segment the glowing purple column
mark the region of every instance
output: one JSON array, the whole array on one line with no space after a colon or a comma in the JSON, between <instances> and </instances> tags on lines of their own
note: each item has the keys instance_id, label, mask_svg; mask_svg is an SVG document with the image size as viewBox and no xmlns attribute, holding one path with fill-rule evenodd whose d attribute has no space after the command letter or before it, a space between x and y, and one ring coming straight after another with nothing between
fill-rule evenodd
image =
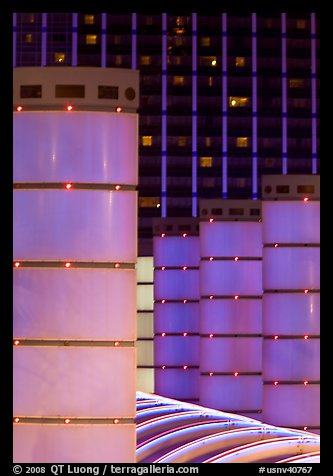
<instances>
[{"instance_id":1,"label":"glowing purple column","mask_svg":"<svg viewBox=\"0 0 333 476\"><path fill-rule=\"evenodd\" d=\"M154 349L155 375L155 393L169 397L194 402L198 401L199 383L199 253L198 220L193 218L165 219L156 221L154 229Z\"/></svg>"},{"instance_id":2,"label":"glowing purple column","mask_svg":"<svg viewBox=\"0 0 333 476\"><path fill-rule=\"evenodd\" d=\"M137 183L138 73L132 71L92 68L43 68L14 68L14 112L13 117L14 145L13 252L14 260L13 283L13 395L14 429L13 462L135 462L136 432L135 418L136 382L136 321ZM118 100L99 96L101 83L104 88L119 88ZM36 88L42 92L39 97L35 95ZM120 105L122 113L115 112Z\"/></svg>"},{"instance_id":3,"label":"glowing purple column","mask_svg":"<svg viewBox=\"0 0 333 476\"><path fill-rule=\"evenodd\" d=\"M201 200L200 205L200 253L201 257L200 268L200 404L225 411L257 417L262 407L262 344L261 327L262 283L261 204L258 200Z\"/></svg>"},{"instance_id":4,"label":"glowing purple column","mask_svg":"<svg viewBox=\"0 0 333 476\"><path fill-rule=\"evenodd\" d=\"M320 208L319 195L319 177L311 175L290 176L263 176L262 182L263 238L263 364L263 421L276 425L319 431L319 295L320 284L319 269L320 244L319 215Z\"/></svg>"}]
</instances>

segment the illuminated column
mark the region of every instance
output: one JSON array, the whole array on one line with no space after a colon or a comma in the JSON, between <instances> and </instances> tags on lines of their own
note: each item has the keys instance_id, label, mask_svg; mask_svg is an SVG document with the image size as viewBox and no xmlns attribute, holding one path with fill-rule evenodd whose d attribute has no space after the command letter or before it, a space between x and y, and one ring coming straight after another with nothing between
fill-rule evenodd
<instances>
[{"instance_id":1,"label":"illuminated column","mask_svg":"<svg viewBox=\"0 0 333 476\"><path fill-rule=\"evenodd\" d=\"M153 285L154 273L153 256L147 256L143 257L138 257L136 266L137 270L137 315L138 319L137 326L137 340L136 344L137 348L137 390L140 391L154 393L154 357L153 353L154 331L154 312Z\"/></svg>"},{"instance_id":2,"label":"illuminated column","mask_svg":"<svg viewBox=\"0 0 333 476\"><path fill-rule=\"evenodd\" d=\"M13 253L14 257L13 288L13 395L14 427L13 458L15 462L135 462L136 432L135 418L136 414L136 316L137 188L138 73L132 71L92 68L14 68L14 113L13 117L14 145ZM118 99L113 99L117 90Z\"/></svg>"},{"instance_id":3,"label":"illuminated column","mask_svg":"<svg viewBox=\"0 0 333 476\"><path fill-rule=\"evenodd\" d=\"M154 330L155 394L192 402L198 402L199 382L199 252L198 220L194 218L184 218L180 219L166 219L156 220L153 242L154 254Z\"/></svg>"},{"instance_id":4,"label":"illuminated column","mask_svg":"<svg viewBox=\"0 0 333 476\"><path fill-rule=\"evenodd\" d=\"M200 253L201 257L200 268L200 405L234 413L239 413L257 418L262 408L262 259L261 202L251 200L227 200L201 200L200 205Z\"/></svg>"},{"instance_id":5,"label":"illuminated column","mask_svg":"<svg viewBox=\"0 0 333 476\"><path fill-rule=\"evenodd\" d=\"M320 239L319 218L320 205L319 176L307 175L285 176L277 175L262 177L263 241L263 367L263 421L276 425L319 431L319 291L320 287L319 272Z\"/></svg>"}]
</instances>

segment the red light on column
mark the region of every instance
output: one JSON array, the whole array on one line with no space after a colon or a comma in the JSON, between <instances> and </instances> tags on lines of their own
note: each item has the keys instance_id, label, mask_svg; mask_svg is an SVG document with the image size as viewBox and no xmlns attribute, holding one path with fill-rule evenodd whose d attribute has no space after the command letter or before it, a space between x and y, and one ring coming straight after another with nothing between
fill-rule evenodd
<instances>
[{"instance_id":1,"label":"red light on column","mask_svg":"<svg viewBox=\"0 0 333 476\"><path fill-rule=\"evenodd\" d=\"M306 379L304 382L304 385L307 385L309 383Z\"/></svg>"},{"instance_id":2,"label":"red light on column","mask_svg":"<svg viewBox=\"0 0 333 476\"><path fill-rule=\"evenodd\" d=\"M167 301L164 299L160 302L163 304Z\"/></svg>"},{"instance_id":3,"label":"red light on column","mask_svg":"<svg viewBox=\"0 0 333 476\"><path fill-rule=\"evenodd\" d=\"M236 301L239 297L239 295L235 295L234 298Z\"/></svg>"},{"instance_id":4,"label":"red light on column","mask_svg":"<svg viewBox=\"0 0 333 476\"><path fill-rule=\"evenodd\" d=\"M212 300L214 296L212 294L211 296L210 294L209 299Z\"/></svg>"},{"instance_id":5,"label":"red light on column","mask_svg":"<svg viewBox=\"0 0 333 476\"><path fill-rule=\"evenodd\" d=\"M306 340L310 337L308 335L304 335L304 339Z\"/></svg>"},{"instance_id":6,"label":"red light on column","mask_svg":"<svg viewBox=\"0 0 333 476\"><path fill-rule=\"evenodd\" d=\"M303 201L306 202L310 201L309 200L309 197L304 197Z\"/></svg>"},{"instance_id":7,"label":"red light on column","mask_svg":"<svg viewBox=\"0 0 333 476\"><path fill-rule=\"evenodd\" d=\"M164 364L161 368L164 370L166 367Z\"/></svg>"},{"instance_id":8,"label":"red light on column","mask_svg":"<svg viewBox=\"0 0 333 476\"><path fill-rule=\"evenodd\" d=\"M209 334L209 338L213 338L214 334L210 333L212 334Z\"/></svg>"},{"instance_id":9,"label":"red light on column","mask_svg":"<svg viewBox=\"0 0 333 476\"><path fill-rule=\"evenodd\" d=\"M20 418L16 417L15 416L14 421L15 423L19 423L20 422Z\"/></svg>"},{"instance_id":10,"label":"red light on column","mask_svg":"<svg viewBox=\"0 0 333 476\"><path fill-rule=\"evenodd\" d=\"M187 303L187 299L185 299L184 298L183 303Z\"/></svg>"},{"instance_id":11,"label":"red light on column","mask_svg":"<svg viewBox=\"0 0 333 476\"><path fill-rule=\"evenodd\" d=\"M310 291L307 289L305 289L304 292L306 294Z\"/></svg>"},{"instance_id":12,"label":"red light on column","mask_svg":"<svg viewBox=\"0 0 333 476\"><path fill-rule=\"evenodd\" d=\"M275 248L279 246L278 243L275 243L274 246Z\"/></svg>"},{"instance_id":13,"label":"red light on column","mask_svg":"<svg viewBox=\"0 0 333 476\"><path fill-rule=\"evenodd\" d=\"M18 339L14 340L14 342L13 342L15 346L19 345L20 344L20 340L16 340Z\"/></svg>"},{"instance_id":14,"label":"red light on column","mask_svg":"<svg viewBox=\"0 0 333 476\"><path fill-rule=\"evenodd\" d=\"M209 221L211 223L215 220L212 218L210 218Z\"/></svg>"},{"instance_id":15,"label":"red light on column","mask_svg":"<svg viewBox=\"0 0 333 476\"><path fill-rule=\"evenodd\" d=\"M212 260L215 258L211 257L209 259L210 261L214 261Z\"/></svg>"},{"instance_id":16,"label":"red light on column","mask_svg":"<svg viewBox=\"0 0 333 476\"><path fill-rule=\"evenodd\" d=\"M237 377L239 374L239 372L234 372L234 376Z\"/></svg>"},{"instance_id":17,"label":"red light on column","mask_svg":"<svg viewBox=\"0 0 333 476\"><path fill-rule=\"evenodd\" d=\"M161 236L163 238L166 236L165 233L162 233Z\"/></svg>"},{"instance_id":18,"label":"red light on column","mask_svg":"<svg viewBox=\"0 0 333 476\"><path fill-rule=\"evenodd\" d=\"M184 331L183 336L187 336L188 334L189 333L185 332Z\"/></svg>"},{"instance_id":19,"label":"red light on column","mask_svg":"<svg viewBox=\"0 0 333 476\"><path fill-rule=\"evenodd\" d=\"M186 270L189 268L187 266L182 266L184 267L181 269Z\"/></svg>"},{"instance_id":20,"label":"red light on column","mask_svg":"<svg viewBox=\"0 0 333 476\"><path fill-rule=\"evenodd\" d=\"M164 337L166 334L164 331L161 335Z\"/></svg>"},{"instance_id":21,"label":"red light on column","mask_svg":"<svg viewBox=\"0 0 333 476\"><path fill-rule=\"evenodd\" d=\"M115 263L114 267L117 268L121 267L120 266L120 264L119 263Z\"/></svg>"},{"instance_id":22,"label":"red light on column","mask_svg":"<svg viewBox=\"0 0 333 476\"><path fill-rule=\"evenodd\" d=\"M119 341L115 341L114 344L115 347L118 347L119 345Z\"/></svg>"},{"instance_id":23,"label":"red light on column","mask_svg":"<svg viewBox=\"0 0 333 476\"><path fill-rule=\"evenodd\" d=\"M161 269L161 270L165 270L165 266L164 265Z\"/></svg>"},{"instance_id":24,"label":"red light on column","mask_svg":"<svg viewBox=\"0 0 333 476\"><path fill-rule=\"evenodd\" d=\"M21 263L19 262L15 262L14 266L17 268L20 267Z\"/></svg>"},{"instance_id":25,"label":"red light on column","mask_svg":"<svg viewBox=\"0 0 333 476\"><path fill-rule=\"evenodd\" d=\"M113 420L113 422L114 424L118 424L119 422L119 418L118 420L117 418Z\"/></svg>"},{"instance_id":26,"label":"red light on column","mask_svg":"<svg viewBox=\"0 0 333 476\"><path fill-rule=\"evenodd\" d=\"M65 424L68 424L72 421L68 418L66 418L64 421Z\"/></svg>"},{"instance_id":27,"label":"red light on column","mask_svg":"<svg viewBox=\"0 0 333 476\"><path fill-rule=\"evenodd\" d=\"M67 105L66 108L67 111L72 111L73 110L73 106L71 105Z\"/></svg>"},{"instance_id":28,"label":"red light on column","mask_svg":"<svg viewBox=\"0 0 333 476\"><path fill-rule=\"evenodd\" d=\"M116 109L116 111L117 113L122 112L122 107L118 106Z\"/></svg>"},{"instance_id":29,"label":"red light on column","mask_svg":"<svg viewBox=\"0 0 333 476\"><path fill-rule=\"evenodd\" d=\"M72 188L72 184L71 183L67 183L66 185L66 189L68 190Z\"/></svg>"},{"instance_id":30,"label":"red light on column","mask_svg":"<svg viewBox=\"0 0 333 476\"><path fill-rule=\"evenodd\" d=\"M66 268L70 268L71 267L71 263L70 262L66 262L65 265Z\"/></svg>"},{"instance_id":31,"label":"red light on column","mask_svg":"<svg viewBox=\"0 0 333 476\"><path fill-rule=\"evenodd\" d=\"M187 235L187 233L183 233L183 235L181 235L185 238Z\"/></svg>"},{"instance_id":32,"label":"red light on column","mask_svg":"<svg viewBox=\"0 0 333 476\"><path fill-rule=\"evenodd\" d=\"M239 259L239 257L237 255L234 259L234 261L238 261Z\"/></svg>"},{"instance_id":33,"label":"red light on column","mask_svg":"<svg viewBox=\"0 0 333 476\"><path fill-rule=\"evenodd\" d=\"M274 385L277 386L278 385L278 381L274 381Z\"/></svg>"},{"instance_id":34,"label":"red light on column","mask_svg":"<svg viewBox=\"0 0 333 476\"><path fill-rule=\"evenodd\" d=\"M16 110L18 111L16 112L20 112L24 109L23 108L22 106L17 106Z\"/></svg>"},{"instance_id":35,"label":"red light on column","mask_svg":"<svg viewBox=\"0 0 333 476\"><path fill-rule=\"evenodd\" d=\"M303 429L306 430L308 429L308 426L304 426Z\"/></svg>"},{"instance_id":36,"label":"red light on column","mask_svg":"<svg viewBox=\"0 0 333 476\"><path fill-rule=\"evenodd\" d=\"M184 370L188 369L188 367L189 366L185 365L183 367Z\"/></svg>"},{"instance_id":37,"label":"red light on column","mask_svg":"<svg viewBox=\"0 0 333 476\"><path fill-rule=\"evenodd\" d=\"M115 186L115 190L119 191L121 188L121 187L119 184Z\"/></svg>"},{"instance_id":38,"label":"red light on column","mask_svg":"<svg viewBox=\"0 0 333 476\"><path fill-rule=\"evenodd\" d=\"M213 376L214 373L213 372L209 372L209 376Z\"/></svg>"},{"instance_id":39,"label":"red light on column","mask_svg":"<svg viewBox=\"0 0 333 476\"><path fill-rule=\"evenodd\" d=\"M276 335L274 337L275 340L279 339L279 337L280 336Z\"/></svg>"}]
</instances>

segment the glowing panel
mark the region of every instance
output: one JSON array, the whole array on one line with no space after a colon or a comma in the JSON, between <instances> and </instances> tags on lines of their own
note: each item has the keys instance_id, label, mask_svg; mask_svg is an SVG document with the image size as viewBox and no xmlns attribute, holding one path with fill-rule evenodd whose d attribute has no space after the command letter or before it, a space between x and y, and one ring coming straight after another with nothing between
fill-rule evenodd
<instances>
[{"instance_id":1,"label":"glowing panel","mask_svg":"<svg viewBox=\"0 0 333 476\"><path fill-rule=\"evenodd\" d=\"M236 371L241 372L261 372L262 356L261 337L240 337L224 337L205 338L201 337L200 348L200 368L201 372L232 372Z\"/></svg>"},{"instance_id":2,"label":"glowing panel","mask_svg":"<svg viewBox=\"0 0 333 476\"><path fill-rule=\"evenodd\" d=\"M231 257L235 256L248 257L261 257L262 253L261 237L262 233L261 223L257 222L215 222L213 225L208 222L200 222L200 250L201 256L218 256ZM244 239L244 231L246 228L246 239Z\"/></svg>"},{"instance_id":3,"label":"glowing panel","mask_svg":"<svg viewBox=\"0 0 333 476\"><path fill-rule=\"evenodd\" d=\"M201 313L200 329L201 333L206 334L214 333L237 334L261 334L262 328L262 307L261 300L257 299L240 299L236 300L232 299L202 299L200 302L200 315Z\"/></svg>"},{"instance_id":4,"label":"glowing panel","mask_svg":"<svg viewBox=\"0 0 333 476\"><path fill-rule=\"evenodd\" d=\"M280 339L276 341L273 339L264 339L263 346L263 359L265 363L263 375L263 380L270 379L273 375L275 380L316 380L318 381L320 377L320 346L319 339Z\"/></svg>"},{"instance_id":5,"label":"glowing panel","mask_svg":"<svg viewBox=\"0 0 333 476\"><path fill-rule=\"evenodd\" d=\"M13 303L13 333L15 337L34 338L49 338L53 337L71 339L135 339L136 315L136 270L93 269L73 268L69 270L62 268L21 268L13 273L15 296Z\"/></svg>"},{"instance_id":6,"label":"glowing panel","mask_svg":"<svg viewBox=\"0 0 333 476\"><path fill-rule=\"evenodd\" d=\"M198 332L199 330L199 305L196 303L189 303L184 304L180 303L166 303L168 304L155 303L154 306L155 311L154 316L154 322L155 332L158 333L167 332L180 333L185 331Z\"/></svg>"},{"instance_id":7,"label":"glowing panel","mask_svg":"<svg viewBox=\"0 0 333 476\"><path fill-rule=\"evenodd\" d=\"M198 299L199 293L199 271L195 270L155 270L154 289L154 296L156 300L165 299L173 299L177 300L190 299Z\"/></svg>"},{"instance_id":8,"label":"glowing panel","mask_svg":"<svg viewBox=\"0 0 333 476\"><path fill-rule=\"evenodd\" d=\"M263 242L268 243L320 243L320 202L316 201L305 203L302 201L263 201L262 205L263 225Z\"/></svg>"},{"instance_id":9,"label":"glowing panel","mask_svg":"<svg viewBox=\"0 0 333 476\"><path fill-rule=\"evenodd\" d=\"M152 368L137 368L136 375L136 388L138 391L142 391L152 393L154 392L154 369Z\"/></svg>"},{"instance_id":10,"label":"glowing panel","mask_svg":"<svg viewBox=\"0 0 333 476\"><path fill-rule=\"evenodd\" d=\"M142 285L138 284L137 287L137 306L138 310L148 311L149 310L153 310L154 305L153 301L154 301L153 295L154 291L154 286L152 285Z\"/></svg>"},{"instance_id":11,"label":"glowing panel","mask_svg":"<svg viewBox=\"0 0 333 476\"><path fill-rule=\"evenodd\" d=\"M135 460L135 425L83 425L47 425L23 424L14 426L13 434L15 443L13 451L13 460L17 463L32 463L38 461L38 463L79 463L99 463L103 461L114 461L118 463L127 463Z\"/></svg>"},{"instance_id":12,"label":"glowing panel","mask_svg":"<svg viewBox=\"0 0 333 476\"><path fill-rule=\"evenodd\" d=\"M263 289L302 289L309 288L320 289L320 248L298 247L292 248L288 247L266 248L263 249L263 260L264 264L263 277Z\"/></svg>"},{"instance_id":13,"label":"glowing panel","mask_svg":"<svg viewBox=\"0 0 333 476\"><path fill-rule=\"evenodd\" d=\"M145 313L141 312L137 314L137 326L138 338L142 338L153 337L154 331L154 316L152 312Z\"/></svg>"},{"instance_id":14,"label":"glowing panel","mask_svg":"<svg viewBox=\"0 0 333 476\"><path fill-rule=\"evenodd\" d=\"M79 417L133 417L135 413L135 376L136 358L132 348L78 347L22 347L14 348L13 364L15 369L13 384L13 403L14 414L48 416L53 415Z\"/></svg>"},{"instance_id":15,"label":"glowing panel","mask_svg":"<svg viewBox=\"0 0 333 476\"><path fill-rule=\"evenodd\" d=\"M24 191L20 190L14 193L13 206L14 222L13 235L13 243L14 255L20 259L58 260L56 259L89 260L102 260L135 262L137 251L137 192L122 192L78 190L32 190Z\"/></svg>"},{"instance_id":16,"label":"glowing panel","mask_svg":"<svg viewBox=\"0 0 333 476\"><path fill-rule=\"evenodd\" d=\"M197 396L199 392L199 373L198 369L189 369L185 370L181 369L161 369L155 368L155 391L156 393L167 397L181 399L190 399Z\"/></svg>"},{"instance_id":17,"label":"glowing panel","mask_svg":"<svg viewBox=\"0 0 333 476\"><path fill-rule=\"evenodd\" d=\"M262 405L262 380L261 376L215 376L211 377L202 375L200 383L200 404L212 408L216 408L225 411L235 411L235 409L241 409L245 410L254 409L260 409Z\"/></svg>"},{"instance_id":18,"label":"glowing panel","mask_svg":"<svg viewBox=\"0 0 333 476\"><path fill-rule=\"evenodd\" d=\"M138 256L136 265L137 273L137 277L138 283L148 283L153 282L154 278L154 268L153 259L152 255L147 257L139 257Z\"/></svg>"},{"instance_id":19,"label":"glowing panel","mask_svg":"<svg viewBox=\"0 0 333 476\"><path fill-rule=\"evenodd\" d=\"M263 385L263 395L264 403L262 416L262 420L273 425L289 426L318 426L320 421L319 417L320 411L320 385L301 385Z\"/></svg>"},{"instance_id":20,"label":"glowing panel","mask_svg":"<svg viewBox=\"0 0 333 476\"><path fill-rule=\"evenodd\" d=\"M149 341L146 340L142 341L136 341L137 355L137 365L143 365L147 366L148 365L153 366L154 364L154 345L153 340Z\"/></svg>"},{"instance_id":21,"label":"glowing panel","mask_svg":"<svg viewBox=\"0 0 333 476\"><path fill-rule=\"evenodd\" d=\"M155 361L155 365L161 366L167 363L167 365L199 365L199 336L164 336L166 337L159 336L155 336L155 353L154 357Z\"/></svg>"},{"instance_id":22,"label":"glowing panel","mask_svg":"<svg viewBox=\"0 0 333 476\"><path fill-rule=\"evenodd\" d=\"M176 236L168 236L164 238L160 237L154 237L154 263L155 267L166 266L199 266L200 262L199 247L199 240L197 236L188 236L184 238Z\"/></svg>"},{"instance_id":23,"label":"glowing panel","mask_svg":"<svg viewBox=\"0 0 333 476\"><path fill-rule=\"evenodd\" d=\"M202 278L200 281L201 289L200 288L201 295L229 295L233 294L258 295L262 294L262 261L240 261L236 262L231 260L225 260L219 261L215 260L213 261L202 261L200 271Z\"/></svg>"},{"instance_id":24,"label":"glowing panel","mask_svg":"<svg viewBox=\"0 0 333 476\"><path fill-rule=\"evenodd\" d=\"M101 182L133 184L137 184L137 166L138 162L137 137L138 117L134 114L119 114L107 112L79 111L72 111L69 115L59 111L50 111L30 112L26 111L24 115L16 114L15 119L15 135L20 139L14 142L14 165L13 169L14 181L59 182L63 181L86 182Z\"/></svg>"},{"instance_id":25,"label":"glowing panel","mask_svg":"<svg viewBox=\"0 0 333 476\"><path fill-rule=\"evenodd\" d=\"M319 335L320 331L320 294L310 292L306 294L284 293L266 293L263 297L263 313L265 316L263 323L263 330L264 334L285 334L289 335L312 334Z\"/></svg>"}]
</instances>

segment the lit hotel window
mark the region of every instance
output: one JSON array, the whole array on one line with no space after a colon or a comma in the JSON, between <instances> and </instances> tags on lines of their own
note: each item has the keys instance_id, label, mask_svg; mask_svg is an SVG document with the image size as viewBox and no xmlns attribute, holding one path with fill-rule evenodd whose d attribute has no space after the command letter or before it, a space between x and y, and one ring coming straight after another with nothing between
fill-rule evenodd
<instances>
[{"instance_id":1,"label":"lit hotel window","mask_svg":"<svg viewBox=\"0 0 333 476\"><path fill-rule=\"evenodd\" d=\"M200 45L203 46L210 46L211 41L209 40L211 40L210 37L201 37L200 40Z\"/></svg>"},{"instance_id":2,"label":"lit hotel window","mask_svg":"<svg viewBox=\"0 0 333 476\"><path fill-rule=\"evenodd\" d=\"M56 52L55 54L54 52L54 62L59 63L64 63L65 59L65 55L64 53L60 53Z\"/></svg>"},{"instance_id":3,"label":"lit hotel window","mask_svg":"<svg viewBox=\"0 0 333 476\"><path fill-rule=\"evenodd\" d=\"M88 13L84 18L84 22L86 25L90 25L94 24L94 15L89 15Z\"/></svg>"},{"instance_id":4,"label":"lit hotel window","mask_svg":"<svg viewBox=\"0 0 333 476\"><path fill-rule=\"evenodd\" d=\"M89 45L93 45L97 44L97 35L89 34L87 35L86 36L86 44Z\"/></svg>"},{"instance_id":5,"label":"lit hotel window","mask_svg":"<svg viewBox=\"0 0 333 476\"><path fill-rule=\"evenodd\" d=\"M152 136L142 136L142 146L152 146Z\"/></svg>"},{"instance_id":6,"label":"lit hotel window","mask_svg":"<svg viewBox=\"0 0 333 476\"><path fill-rule=\"evenodd\" d=\"M211 76L209 77L208 78L208 86L211 86L209 87L213 86L213 81L214 81L212 76Z\"/></svg>"},{"instance_id":7,"label":"lit hotel window","mask_svg":"<svg viewBox=\"0 0 333 476\"><path fill-rule=\"evenodd\" d=\"M212 138L210 137L205 137L205 146L207 147L211 147L212 145Z\"/></svg>"},{"instance_id":8,"label":"lit hotel window","mask_svg":"<svg viewBox=\"0 0 333 476\"><path fill-rule=\"evenodd\" d=\"M304 85L304 80L302 79L290 79L289 82L289 87L292 88L302 88Z\"/></svg>"},{"instance_id":9,"label":"lit hotel window","mask_svg":"<svg viewBox=\"0 0 333 476\"><path fill-rule=\"evenodd\" d=\"M122 56L120 55L116 55L115 58L115 65L120 66L122 63Z\"/></svg>"},{"instance_id":10,"label":"lit hotel window","mask_svg":"<svg viewBox=\"0 0 333 476\"><path fill-rule=\"evenodd\" d=\"M151 57L146 55L145 56L141 56L140 59L140 64L143 65L150 65L151 63Z\"/></svg>"},{"instance_id":11,"label":"lit hotel window","mask_svg":"<svg viewBox=\"0 0 333 476\"><path fill-rule=\"evenodd\" d=\"M178 146L182 147L186 146L187 142L187 140L186 136L182 136L178 137Z\"/></svg>"},{"instance_id":12,"label":"lit hotel window","mask_svg":"<svg viewBox=\"0 0 333 476\"><path fill-rule=\"evenodd\" d=\"M236 140L236 146L240 148L244 148L248 147L248 137L237 137Z\"/></svg>"},{"instance_id":13,"label":"lit hotel window","mask_svg":"<svg viewBox=\"0 0 333 476\"><path fill-rule=\"evenodd\" d=\"M25 42L28 43L32 43L33 39L33 35L31 33L27 33L25 36Z\"/></svg>"},{"instance_id":14,"label":"lit hotel window","mask_svg":"<svg viewBox=\"0 0 333 476\"><path fill-rule=\"evenodd\" d=\"M296 28L299 29L305 29L306 27L306 21L303 19L298 19L296 22Z\"/></svg>"},{"instance_id":15,"label":"lit hotel window","mask_svg":"<svg viewBox=\"0 0 333 476\"><path fill-rule=\"evenodd\" d=\"M245 65L245 57L240 57L240 56L235 58L235 66L238 67L244 67Z\"/></svg>"},{"instance_id":16,"label":"lit hotel window","mask_svg":"<svg viewBox=\"0 0 333 476\"><path fill-rule=\"evenodd\" d=\"M208 168L212 167L213 163L213 158L211 157L200 157L200 167L203 167Z\"/></svg>"},{"instance_id":17,"label":"lit hotel window","mask_svg":"<svg viewBox=\"0 0 333 476\"><path fill-rule=\"evenodd\" d=\"M248 97L241 97L233 96L229 96L229 106L232 107L246 107L250 105L250 101Z\"/></svg>"},{"instance_id":18,"label":"lit hotel window","mask_svg":"<svg viewBox=\"0 0 333 476\"><path fill-rule=\"evenodd\" d=\"M199 58L199 62L200 66L207 67L213 66L214 68L217 64L217 57L215 56L200 56Z\"/></svg>"},{"instance_id":19,"label":"lit hotel window","mask_svg":"<svg viewBox=\"0 0 333 476\"><path fill-rule=\"evenodd\" d=\"M160 206L160 198L158 197L139 197L139 207L144 208L152 207L155 208L159 208Z\"/></svg>"},{"instance_id":20,"label":"lit hotel window","mask_svg":"<svg viewBox=\"0 0 333 476\"><path fill-rule=\"evenodd\" d=\"M173 85L179 86L180 85L184 85L185 83L185 77L183 76L174 76L173 79Z\"/></svg>"}]
</instances>

